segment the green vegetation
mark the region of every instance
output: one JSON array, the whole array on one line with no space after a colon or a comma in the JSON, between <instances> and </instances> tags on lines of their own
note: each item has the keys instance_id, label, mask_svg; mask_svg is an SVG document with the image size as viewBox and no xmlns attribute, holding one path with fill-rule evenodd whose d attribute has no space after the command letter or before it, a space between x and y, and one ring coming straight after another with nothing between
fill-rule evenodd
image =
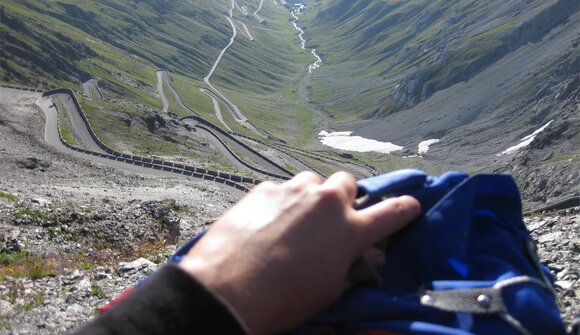
<instances>
[{"instance_id":1,"label":"green vegetation","mask_svg":"<svg viewBox=\"0 0 580 335\"><path fill-rule=\"evenodd\" d=\"M10 201L15 202L19 201L19 198L16 196L12 194L2 191L0 191L0 198L2 198Z\"/></svg>"},{"instance_id":2,"label":"green vegetation","mask_svg":"<svg viewBox=\"0 0 580 335\"><path fill-rule=\"evenodd\" d=\"M61 101L57 102L58 110L61 114L60 122L59 126L63 140L69 144L74 146L78 146L79 144L75 139L73 135L73 130L71 126L70 121L67 111Z\"/></svg>"},{"instance_id":3,"label":"green vegetation","mask_svg":"<svg viewBox=\"0 0 580 335\"><path fill-rule=\"evenodd\" d=\"M501 17L471 34L461 34L463 27L474 25L488 16L495 8L494 4L474 0L448 1L343 1L321 0L311 2L300 24L305 30L308 47L316 47L323 60L323 70L306 77L307 65L313 62L312 54L300 48L296 31L290 23L291 17L287 9L266 0L261 14L267 21L261 24L251 15L245 16L234 10L237 27L246 25L254 38L248 40L239 28L236 39L211 78L211 83L240 108L254 126L291 145L311 150L320 150L316 135L321 126L365 118L370 114L380 118L419 101L399 103L397 99L407 95L417 100L426 98L438 90L467 79L493 59L499 41L514 30L520 16ZM206 167L236 171L225 159L218 159L200 143L179 138L166 129L152 130L147 123L163 107L156 91L156 70L167 70L182 102L198 115L224 129L216 117L211 99L199 89L206 86L203 80L233 33L226 17L231 3L226 0L133 1L111 0L104 2L84 0L63 0L55 3L44 0L6 0L2 7L0 30L3 37L3 75L0 82L47 87L67 86L79 91L80 83L91 78L97 78L105 99L86 99L79 95L83 107L95 131L104 143L118 151L147 156L179 156L188 157ZM168 86L164 84L164 92L169 101L169 111L181 117L191 113L178 105ZM255 136L233 119L221 101L223 119L233 131ZM64 121L61 128L65 140L74 145L74 134ZM397 85L407 83L417 77L415 88L404 87L393 94ZM374 163L376 157L362 154L360 160ZM523 8L535 8L541 0L533 0ZM443 54L437 45L448 45ZM385 161L385 168L399 164Z\"/></svg>"},{"instance_id":4,"label":"green vegetation","mask_svg":"<svg viewBox=\"0 0 580 335\"><path fill-rule=\"evenodd\" d=\"M103 289L103 288L97 285L92 285L91 288L91 295L100 298L98 299L103 299L107 297L107 295Z\"/></svg>"},{"instance_id":5,"label":"green vegetation","mask_svg":"<svg viewBox=\"0 0 580 335\"><path fill-rule=\"evenodd\" d=\"M87 262L82 263L82 268L86 270L90 270L94 268L95 266L95 264L94 263L90 261L85 261Z\"/></svg>"},{"instance_id":6,"label":"green vegetation","mask_svg":"<svg viewBox=\"0 0 580 335\"><path fill-rule=\"evenodd\" d=\"M336 121L358 120L369 114L380 117L406 108L453 84L467 80L507 52L506 43L519 40L518 23L526 20L528 14L542 4L541 0L530 1L514 15L499 16L487 24L481 25L498 9L495 3L471 0L451 1L438 0L432 1L343 1L321 0L312 3L301 22L309 45L316 47L323 59L324 75L314 75L309 86L310 101ZM412 89L408 86L396 91L397 85L404 85L413 80L417 80ZM398 105L407 96L412 101Z\"/></svg>"},{"instance_id":7,"label":"green vegetation","mask_svg":"<svg viewBox=\"0 0 580 335\"><path fill-rule=\"evenodd\" d=\"M48 261L37 256L24 251L13 253L0 253L0 282L4 280L7 277L37 279L49 276L53 276L55 273L56 265L53 261Z\"/></svg>"},{"instance_id":8,"label":"green vegetation","mask_svg":"<svg viewBox=\"0 0 580 335\"><path fill-rule=\"evenodd\" d=\"M167 140L166 136L152 134L139 122L130 124L132 120L146 118L162 108L161 100L156 96L156 70L168 69L174 85L185 104L199 115L219 125L214 115L212 101L198 89L205 86L203 79L233 32L225 16L229 10L230 2L205 0L193 2L182 0L170 2L158 0L145 2L69 0L57 2L22 0L6 0L2 6L0 27L3 38L3 72L0 82L49 88L68 87L79 90L79 83L92 78L97 78L106 99L87 100L78 95L95 131L104 143L117 150L136 154L193 156L183 151L182 144ZM267 21L261 25L251 16L235 15L238 25L245 24L250 30L255 40L250 41L239 31L235 43L225 56L211 79L212 83L226 94L256 126L284 139L305 138L313 126L306 127L302 135L303 124L312 124L308 110L301 107L295 93L288 90L303 74L312 56L299 48L295 31L289 23L290 13L281 6L266 2L261 13ZM166 86L165 92L170 104L170 111L181 117L190 113L178 106ZM62 129L64 139L73 145L75 138L65 122ZM229 120L228 124L237 131L249 133Z\"/></svg>"},{"instance_id":9,"label":"green vegetation","mask_svg":"<svg viewBox=\"0 0 580 335\"><path fill-rule=\"evenodd\" d=\"M40 226L44 227L48 227L58 225L60 221L58 214L42 209L32 208L28 206L18 207L12 209L12 216L16 223L31 224Z\"/></svg>"}]
</instances>

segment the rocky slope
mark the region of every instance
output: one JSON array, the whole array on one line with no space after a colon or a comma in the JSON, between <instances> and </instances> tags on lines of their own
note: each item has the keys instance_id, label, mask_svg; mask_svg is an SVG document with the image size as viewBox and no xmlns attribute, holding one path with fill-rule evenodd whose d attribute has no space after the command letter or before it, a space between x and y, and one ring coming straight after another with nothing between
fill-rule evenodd
<instances>
[{"instance_id":1,"label":"rocky slope","mask_svg":"<svg viewBox=\"0 0 580 335\"><path fill-rule=\"evenodd\" d=\"M554 275L559 306L567 323L571 324L574 318L580 318L580 207L574 209L553 214L528 217L525 221L537 244L540 261L548 267Z\"/></svg>"},{"instance_id":2,"label":"rocky slope","mask_svg":"<svg viewBox=\"0 0 580 335\"><path fill-rule=\"evenodd\" d=\"M527 147L505 160L495 171L512 174L520 184L523 198L527 200L527 208L531 209L554 204L567 199L571 199L573 205L580 206L580 168L580 135L578 130L580 125L580 93L577 89L573 96L563 105L561 114L543 131L539 133Z\"/></svg>"}]
</instances>

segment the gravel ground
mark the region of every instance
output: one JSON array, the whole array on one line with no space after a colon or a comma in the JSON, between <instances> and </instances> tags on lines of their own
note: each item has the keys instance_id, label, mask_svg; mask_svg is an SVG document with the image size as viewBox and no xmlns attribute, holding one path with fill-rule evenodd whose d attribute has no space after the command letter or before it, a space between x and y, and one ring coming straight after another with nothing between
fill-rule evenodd
<instances>
[{"instance_id":1,"label":"gravel ground","mask_svg":"<svg viewBox=\"0 0 580 335\"><path fill-rule=\"evenodd\" d=\"M548 267L554 275L559 307L567 324L571 324L574 318L580 317L580 216L580 208L576 208L556 214L529 217L525 219L526 224L537 244L540 261Z\"/></svg>"},{"instance_id":2,"label":"gravel ground","mask_svg":"<svg viewBox=\"0 0 580 335\"><path fill-rule=\"evenodd\" d=\"M0 255L2 259L2 271L13 274L0 281L0 334L59 334L69 332L96 315L97 308L156 269L176 247L214 221L216 217L240 198L241 194L209 183L179 179L153 177L125 172L85 161L59 152L44 143L42 115L30 106L39 94L0 90L0 191L5 192L0 194ZM527 218L526 222L538 244L541 260L555 273L559 303L566 321L570 323L580 307L580 233L580 215L577 209L559 214L548 214Z\"/></svg>"}]
</instances>

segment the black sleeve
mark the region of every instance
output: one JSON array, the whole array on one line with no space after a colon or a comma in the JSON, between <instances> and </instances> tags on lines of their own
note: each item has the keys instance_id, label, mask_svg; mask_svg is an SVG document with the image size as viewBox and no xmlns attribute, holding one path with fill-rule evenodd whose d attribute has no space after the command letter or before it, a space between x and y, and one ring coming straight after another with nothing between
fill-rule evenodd
<instances>
[{"instance_id":1,"label":"black sleeve","mask_svg":"<svg viewBox=\"0 0 580 335\"><path fill-rule=\"evenodd\" d=\"M125 335L138 334L150 335L161 334L245 334L241 325L224 304L191 276L173 264L162 268L143 285L122 300L110 310L75 332L76 335L99 334L121 334Z\"/></svg>"}]
</instances>

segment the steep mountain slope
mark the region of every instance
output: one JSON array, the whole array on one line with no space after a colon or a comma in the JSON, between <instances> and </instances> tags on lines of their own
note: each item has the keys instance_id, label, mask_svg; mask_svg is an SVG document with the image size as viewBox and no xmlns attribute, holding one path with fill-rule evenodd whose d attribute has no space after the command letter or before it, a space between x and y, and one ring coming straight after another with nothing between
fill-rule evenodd
<instances>
[{"instance_id":1,"label":"steep mountain slope","mask_svg":"<svg viewBox=\"0 0 580 335\"><path fill-rule=\"evenodd\" d=\"M316 47L324 57L326 66L313 85L313 101L333 109L337 113L364 114L368 117L380 117L392 112L407 109L428 98L436 92L473 77L510 53L530 43L540 42L557 27L565 26L571 30L577 20L578 4L575 0L527 1L511 1L507 3L499 1L378 1L366 0L348 1L344 0L328 1L312 1L314 10L307 30L312 46ZM346 96L350 85L346 78L357 78L360 87Z\"/></svg>"},{"instance_id":2,"label":"steep mountain slope","mask_svg":"<svg viewBox=\"0 0 580 335\"><path fill-rule=\"evenodd\" d=\"M105 99L83 99L82 103L96 130L108 144L125 152L171 155L195 156L188 143L173 136L177 131L167 119L155 133L148 124L167 115L157 116L163 105L156 91L156 70L169 69L176 88L185 103L198 114L215 121L214 110L210 98L199 90L218 57L233 35L230 16L237 32L233 45L224 56L211 81L258 126L278 137L291 141L297 133L312 132L308 114L299 104L291 87L298 76L305 71L309 58L296 42L296 34L291 28L289 11L281 5L268 1L261 6L259 19L252 14L259 9L260 1L240 0L199 1L135 0L131 1L111 0L102 1L74 0L51 1L7 0L2 3L0 27L2 45L0 82L15 85L37 86L42 88L69 87L81 92L81 82L97 78Z\"/></svg>"},{"instance_id":3,"label":"steep mountain slope","mask_svg":"<svg viewBox=\"0 0 580 335\"><path fill-rule=\"evenodd\" d=\"M451 166L472 171L488 171L511 160L513 154L497 156L552 120L562 119L566 109L578 113L577 97L579 90L580 55L579 4L576 0L483 1L425 1L319 0L310 2L310 14L306 20L306 34L323 58L323 67L312 75L309 99L331 117L336 130L354 130L356 134L405 146L402 155L416 154L419 142L431 139L440 139L423 157ZM577 166L579 152L577 143L559 154L572 158ZM578 122L575 118L570 128L578 131Z\"/></svg>"},{"instance_id":4,"label":"steep mountain slope","mask_svg":"<svg viewBox=\"0 0 580 335\"><path fill-rule=\"evenodd\" d=\"M438 140L423 157L450 167L474 172L497 171L514 173L524 188L525 197L538 203L573 195L580 196L577 171L580 164L580 146L578 140L579 120L569 115L578 115L580 21L579 2L574 0L463 1L333 0L315 0L308 3L310 8L304 23L307 37L323 58L323 67L313 75L309 87L309 100L330 117L335 130L354 130L356 135L392 142L405 147L400 153L404 155L416 154L418 144L426 140ZM554 138L539 149L532 146L526 149L505 151L547 124L545 132ZM526 180L526 173L532 172L535 180Z\"/></svg>"},{"instance_id":5,"label":"steep mountain slope","mask_svg":"<svg viewBox=\"0 0 580 335\"><path fill-rule=\"evenodd\" d=\"M162 113L162 101L156 90L157 69L168 69L173 84L191 110L218 125L220 116L236 131L252 135L226 112L217 117L211 99L198 89L208 86L207 77L218 58L222 60L211 75L211 84L221 92L265 135L308 149L320 149L315 134L321 130L354 130L356 135L391 142L404 147L399 156L415 156L419 143L438 140L422 158L405 158L374 154L353 156L382 169L418 164L450 166L471 171L489 171L512 165L513 153L499 155L539 128L551 133L564 113L577 112L579 69L580 14L577 0L452 1L436 0L308 0L306 12L299 20L309 47L315 47L323 59L322 67L308 75L307 67L313 56L301 48L289 11L292 5L274 1L242 0L159 0L107 1L69 0L52 1L6 0L2 4L0 28L2 46L0 82L45 87L67 86L80 91L81 83L96 78L104 99L82 98L82 103L96 131L106 143L120 151L137 154L182 156L220 166L201 153L208 144L202 139L177 136L185 132L169 113ZM569 145L554 158L570 157L577 166L579 145ZM168 110L181 116L191 113L172 100ZM579 129L575 118L569 124L569 129ZM220 102L223 111L229 102ZM259 15L252 15L261 6Z\"/></svg>"},{"instance_id":6,"label":"steep mountain slope","mask_svg":"<svg viewBox=\"0 0 580 335\"><path fill-rule=\"evenodd\" d=\"M222 8L215 6L192 6L183 1L176 4L166 1L110 1L101 2L85 1L4 1L2 13L5 71L3 80L13 79L17 82L30 83L43 79L49 83L53 80L86 80L90 78L88 59L98 58L108 60L115 58L108 51L117 55L132 55L142 58L150 65L178 68L201 77L229 33L228 27L217 20L220 10L225 12L227 3L221 3ZM37 65L39 69L29 69L30 65ZM105 51L103 45L110 49Z\"/></svg>"}]
</instances>

